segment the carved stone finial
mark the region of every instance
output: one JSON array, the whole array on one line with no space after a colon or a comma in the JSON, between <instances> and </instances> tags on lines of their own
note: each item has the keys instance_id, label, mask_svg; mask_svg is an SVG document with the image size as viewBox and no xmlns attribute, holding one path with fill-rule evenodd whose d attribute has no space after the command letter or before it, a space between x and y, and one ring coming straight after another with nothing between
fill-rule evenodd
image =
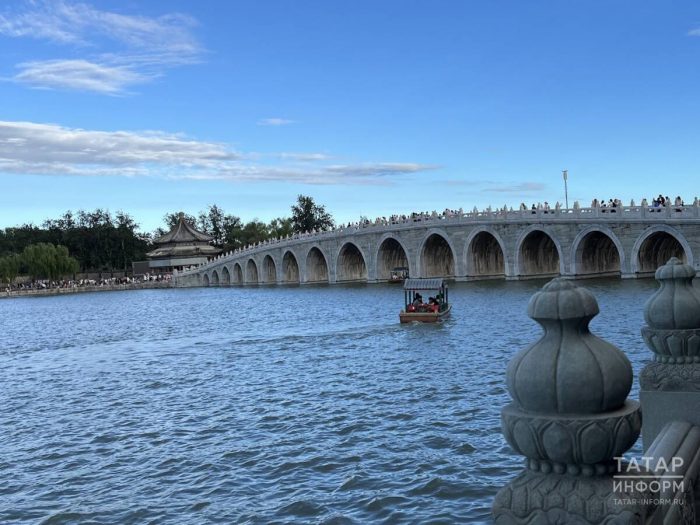
<instances>
[{"instance_id":1,"label":"carved stone finial","mask_svg":"<svg viewBox=\"0 0 700 525\"><path fill-rule=\"evenodd\" d=\"M507 382L511 396L520 408L532 412L566 414L593 414L616 409L622 406L632 386L633 376L632 368L626 356L615 346L590 333L588 326L590 322L599 312L597 301L590 291L564 279L558 278L545 285L543 289L532 297L528 307L528 315L541 325L544 330L542 338L515 355L508 365Z\"/></svg>"},{"instance_id":2,"label":"carved stone finial","mask_svg":"<svg viewBox=\"0 0 700 525\"><path fill-rule=\"evenodd\" d=\"M641 415L639 403L627 399L634 375L629 360L617 347L591 333L588 327L590 322L599 312L598 304L591 292L568 280L557 278L546 285L530 301L527 314L543 327L544 335L512 358L507 369L507 385L514 402L502 409L502 426L504 437L516 452L526 457L526 469L513 479L495 496L492 513L497 524L614 523L642 523L651 509L641 503L613 503L613 476L618 465L614 460L634 445L641 429ZM617 501L644 501L643 494L617 493Z\"/></svg>"},{"instance_id":3,"label":"carved stone finial","mask_svg":"<svg viewBox=\"0 0 700 525\"><path fill-rule=\"evenodd\" d=\"M700 413L697 409L700 403L700 292L692 286L697 271L692 267L675 258L671 258L667 264L657 269L655 276L661 286L648 300L644 309L644 318L647 324L642 330L642 336L647 346L654 352L653 361L645 366L640 375L640 399L644 407L643 447L646 453L668 424L679 420L695 426L700 426Z\"/></svg>"},{"instance_id":4,"label":"carved stone finial","mask_svg":"<svg viewBox=\"0 0 700 525\"><path fill-rule=\"evenodd\" d=\"M666 265L660 267L656 270L655 277L660 283L660 287L652 297L646 303L644 309L644 319L648 326L644 331L650 333L659 330L692 329L700 328L700 292L694 288L692 282L697 273L692 266L683 263L675 257L670 259ZM654 342L652 338L650 347L654 350Z\"/></svg>"},{"instance_id":5,"label":"carved stone finial","mask_svg":"<svg viewBox=\"0 0 700 525\"><path fill-rule=\"evenodd\" d=\"M676 258L672 258L666 265L657 269L655 276L660 283L660 287L645 304L644 316L647 326L642 329L642 335L646 344L655 354L654 361L661 365L696 364L697 369L683 371L689 375L684 382L681 377L675 377L679 369L649 365L642 372L640 379L643 389L660 390L683 390L690 386L694 390L700 390L700 378L694 380L700 373L700 292L692 286L696 272L692 266L683 263Z\"/></svg>"}]
</instances>

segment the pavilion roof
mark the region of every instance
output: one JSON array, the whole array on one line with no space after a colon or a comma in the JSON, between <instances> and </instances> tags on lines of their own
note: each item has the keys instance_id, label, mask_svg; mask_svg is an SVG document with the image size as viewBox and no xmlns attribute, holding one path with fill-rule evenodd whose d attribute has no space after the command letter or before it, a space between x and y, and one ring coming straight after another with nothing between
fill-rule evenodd
<instances>
[{"instance_id":1,"label":"pavilion roof","mask_svg":"<svg viewBox=\"0 0 700 525\"><path fill-rule=\"evenodd\" d=\"M201 242L209 242L213 240L213 236L204 233L197 230L187 222L184 217L184 213L180 212L177 224L166 234L153 241L156 244L184 243Z\"/></svg>"},{"instance_id":2,"label":"pavilion roof","mask_svg":"<svg viewBox=\"0 0 700 525\"><path fill-rule=\"evenodd\" d=\"M173 245L159 246L146 255L150 258L156 259L169 258L181 258L199 256L199 257L204 256L211 257L220 254L222 250L208 244L177 244Z\"/></svg>"}]
</instances>

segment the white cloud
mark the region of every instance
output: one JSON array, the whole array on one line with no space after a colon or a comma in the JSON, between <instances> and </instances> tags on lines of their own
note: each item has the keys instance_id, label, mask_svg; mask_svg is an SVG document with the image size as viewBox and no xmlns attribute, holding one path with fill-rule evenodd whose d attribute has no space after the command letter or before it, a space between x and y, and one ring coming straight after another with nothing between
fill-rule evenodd
<instances>
[{"instance_id":1,"label":"white cloud","mask_svg":"<svg viewBox=\"0 0 700 525\"><path fill-rule=\"evenodd\" d=\"M77 3L64 0L25 1L23 8L5 11L0 17L0 34L9 37L25 37L45 40L64 45L71 45L92 53L79 59L60 59L24 62L16 66L21 70L12 80L38 87L87 91L110 95L126 93L128 86L147 82L163 74L165 69L199 62L205 50L191 30L198 23L191 16L175 13L153 18L102 11L84 3ZM109 43L117 46L117 52L97 53L100 47Z\"/></svg>"},{"instance_id":2,"label":"white cloud","mask_svg":"<svg viewBox=\"0 0 700 525\"><path fill-rule=\"evenodd\" d=\"M439 168L435 166L408 163L316 164L312 167L302 167L285 164L283 154L276 154L284 163L272 165L250 163L250 157L235 152L226 144L189 140L180 134L171 134L159 131L133 132L120 131L112 132L83 130L51 124L0 121L0 174L82 176L150 176L165 179L222 180L237 183L264 182L286 182L308 184L387 184L392 178ZM327 159L316 159L321 163Z\"/></svg>"},{"instance_id":3,"label":"white cloud","mask_svg":"<svg viewBox=\"0 0 700 525\"><path fill-rule=\"evenodd\" d=\"M257 123L258 125L273 126L277 126L288 125L296 122L292 120L288 120L280 118L267 118L265 119L260 119Z\"/></svg>"},{"instance_id":4,"label":"white cloud","mask_svg":"<svg viewBox=\"0 0 700 525\"><path fill-rule=\"evenodd\" d=\"M689 36L700 36L700 28L690 30L687 34Z\"/></svg>"},{"instance_id":5,"label":"white cloud","mask_svg":"<svg viewBox=\"0 0 700 525\"><path fill-rule=\"evenodd\" d=\"M187 15L176 13L153 18L136 15L125 15L96 9L88 4L61 0L46 0L37 2L24 2L25 8L0 14L0 34L13 37L28 37L48 40L63 44L93 45L95 39L105 37L134 49L162 52L197 54L202 48L190 29L197 25L197 20Z\"/></svg>"},{"instance_id":6,"label":"white cloud","mask_svg":"<svg viewBox=\"0 0 700 525\"><path fill-rule=\"evenodd\" d=\"M127 66L112 67L94 63L79 58L78 60L53 60L21 63L16 66L22 71L11 79L19 83L29 84L35 87L44 88L52 88L82 91L90 91L105 94L115 95L127 93L126 87L136 84L145 82L151 79L147 74L138 72Z\"/></svg>"},{"instance_id":7,"label":"white cloud","mask_svg":"<svg viewBox=\"0 0 700 525\"><path fill-rule=\"evenodd\" d=\"M191 141L165 134L91 131L68 128L52 124L38 124L27 122L0 122L0 159L6 162L15 162L25 166L23 173L30 173L34 165L40 167L39 173L50 173L50 167L55 165L61 173L67 165L89 174L93 166L107 166L118 168L152 163L163 165L171 164L192 167L211 167L220 162L236 160L238 156L221 144L215 143Z\"/></svg>"}]
</instances>

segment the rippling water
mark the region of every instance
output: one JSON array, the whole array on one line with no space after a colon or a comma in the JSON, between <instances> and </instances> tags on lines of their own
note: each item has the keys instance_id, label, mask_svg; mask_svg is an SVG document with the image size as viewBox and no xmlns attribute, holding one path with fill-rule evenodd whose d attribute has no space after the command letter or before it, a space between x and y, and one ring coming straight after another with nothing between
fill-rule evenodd
<instances>
[{"instance_id":1,"label":"rippling water","mask_svg":"<svg viewBox=\"0 0 700 525\"><path fill-rule=\"evenodd\" d=\"M427 523L488 522L491 497L523 464L501 438L499 409L509 401L503 376L510 356L540 335L539 327L524 314L528 300L543 282L495 283L459 283L452 285L453 318L438 326L399 325L397 315L404 297L399 286L383 285L165 290L113 292L0 301L0 401L0 522L53 523ZM636 376L650 355L641 342L642 306L656 287L655 281L585 281L598 298L603 313L593 321L593 331L620 346L632 360Z\"/></svg>"}]
</instances>

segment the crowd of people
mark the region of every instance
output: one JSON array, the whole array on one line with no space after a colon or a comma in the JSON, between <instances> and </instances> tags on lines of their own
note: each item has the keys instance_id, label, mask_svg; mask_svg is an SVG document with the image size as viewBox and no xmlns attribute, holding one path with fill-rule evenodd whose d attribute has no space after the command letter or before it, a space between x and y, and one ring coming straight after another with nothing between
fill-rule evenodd
<instances>
[{"instance_id":1,"label":"crowd of people","mask_svg":"<svg viewBox=\"0 0 700 525\"><path fill-rule=\"evenodd\" d=\"M3 283L0 291L8 292L37 290L74 288L95 287L104 287L136 284L154 282L168 282L171 278L171 274L164 274L152 275L147 274L137 277L118 277L91 279L65 279L54 281L42 279L20 282L12 284Z\"/></svg>"},{"instance_id":2,"label":"crowd of people","mask_svg":"<svg viewBox=\"0 0 700 525\"><path fill-rule=\"evenodd\" d=\"M442 212L414 212L410 214L395 214L388 217L377 217L374 221L365 218L358 222L348 222L347 226L341 225L341 228L360 228L375 225L385 225L419 221L437 218L448 218L454 216L460 216L464 214L463 208L456 210L447 208ZM639 206L654 208L682 207L686 205L680 195L673 200L660 194L657 198L652 199L651 204L644 198ZM530 211L533 215L540 211L546 214L552 213L563 208L562 203L557 202L553 207L547 201L534 204L528 207L524 202L518 208L522 211ZM623 207L621 199L594 199L591 203L591 208L601 208L605 212L615 213L617 208ZM638 206L633 199L629 206ZM694 205L699 202L697 196L694 200ZM580 207L577 202L574 207ZM502 210L507 211L506 206ZM491 211L490 207L485 211Z\"/></svg>"}]
</instances>

